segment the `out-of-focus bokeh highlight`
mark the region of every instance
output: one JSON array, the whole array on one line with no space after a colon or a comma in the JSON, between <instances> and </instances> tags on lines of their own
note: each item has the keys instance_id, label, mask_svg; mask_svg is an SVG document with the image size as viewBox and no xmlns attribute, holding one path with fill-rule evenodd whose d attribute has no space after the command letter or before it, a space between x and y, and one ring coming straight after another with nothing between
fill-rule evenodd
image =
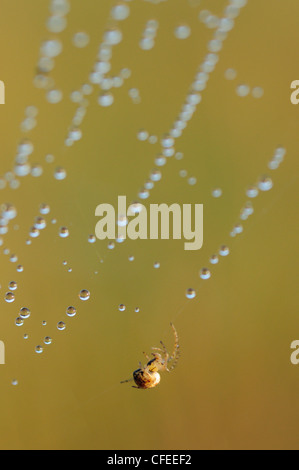
<instances>
[{"instance_id":1,"label":"out-of-focus bokeh highlight","mask_svg":"<svg viewBox=\"0 0 299 470\"><path fill-rule=\"evenodd\" d=\"M291 342L299 337L298 300L298 142L299 108L290 103L290 83L299 78L297 54L299 2L248 1L231 22L222 23L227 32L211 43L225 10L234 3L222 0L127 1L110 16L114 1L70 0L70 9L61 20L49 20L51 0L0 0L0 78L5 84L6 104L0 106L1 145L0 202L13 204L18 216L9 223L9 233L1 235L0 260L0 339L5 343L6 365L0 365L0 448L5 449L281 449L298 449L299 367L290 364ZM128 203L134 201L155 167L155 158L161 151L160 139L177 120L195 77L208 54L212 54L207 85L201 74L198 85L202 100L180 137L175 138L175 153L160 170L162 175L143 204L157 203L204 204L204 247L198 251L184 251L184 240L128 240L109 250L107 241L89 242L88 237L95 233L95 207L102 203L117 204L117 196L126 194ZM178 331L182 353L178 366L171 374L161 373L161 384L151 391L137 390L119 382L129 378L147 353L163 339L169 349L173 348L172 320ZM104 35L116 27L122 32L122 40L112 46L111 69L105 69L105 83L93 84L93 91L82 98L77 92L89 81ZM33 175L14 176L17 147L26 138L35 146L29 158ZM248 198L245 191L266 174L274 182L271 191L259 191L258 198ZM28 235L38 215L45 218L47 226L37 238ZM277 169L268 168L277 148L287 149L283 160ZM214 265L208 260L225 244L231 252ZM85 117L72 129L72 120L83 98ZM42 62L47 72L40 73L40 47L56 56ZM240 212L250 200L255 212L246 220L240 220ZM21 327L14 324L23 307L32 312ZM154 43L143 41L148 21L155 30ZM201 268L210 268L210 280L200 279ZM84 302L78 297L82 289L90 291L90 299ZM235 224L242 224L244 232L230 236ZM49 204L50 212L44 216L39 213L41 204ZM186 289L196 289L196 298L186 299ZM59 234L61 226L68 228L69 236L63 239ZM9 290L16 297L13 303L4 300ZM78 313L71 317L65 312L72 305ZM148 134L145 142L137 134L143 128ZM77 141L67 140L70 129ZM222 189L221 197L215 197L214 189ZM58 322L65 322L65 329L57 329ZM56 54L57 39L63 48ZM53 344L44 344L45 337L51 338Z\"/></svg>"}]
</instances>

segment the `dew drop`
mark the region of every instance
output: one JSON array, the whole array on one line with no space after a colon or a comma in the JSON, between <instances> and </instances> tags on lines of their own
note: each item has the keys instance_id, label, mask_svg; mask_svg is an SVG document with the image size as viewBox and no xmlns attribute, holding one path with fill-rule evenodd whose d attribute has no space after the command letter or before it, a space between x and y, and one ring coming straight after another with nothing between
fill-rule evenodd
<instances>
[{"instance_id":1,"label":"dew drop","mask_svg":"<svg viewBox=\"0 0 299 470\"><path fill-rule=\"evenodd\" d=\"M54 176L56 180L64 180L66 178L67 174L65 169L61 167L59 167L55 169Z\"/></svg>"},{"instance_id":2,"label":"dew drop","mask_svg":"<svg viewBox=\"0 0 299 470\"><path fill-rule=\"evenodd\" d=\"M174 31L174 34L177 39L187 39L191 34L191 29L189 25L185 24L181 24L176 27Z\"/></svg>"},{"instance_id":3,"label":"dew drop","mask_svg":"<svg viewBox=\"0 0 299 470\"><path fill-rule=\"evenodd\" d=\"M92 244L96 243L96 236L94 235L89 235L88 240L88 242Z\"/></svg>"},{"instance_id":4,"label":"dew drop","mask_svg":"<svg viewBox=\"0 0 299 470\"><path fill-rule=\"evenodd\" d=\"M52 58L58 56L62 51L62 43L58 40L52 39L54 40L49 40L42 43L41 48L41 54L44 56Z\"/></svg>"},{"instance_id":5,"label":"dew drop","mask_svg":"<svg viewBox=\"0 0 299 470\"><path fill-rule=\"evenodd\" d=\"M15 295L11 292L7 292L5 295L5 301L8 303L13 303L15 300Z\"/></svg>"},{"instance_id":6,"label":"dew drop","mask_svg":"<svg viewBox=\"0 0 299 470\"><path fill-rule=\"evenodd\" d=\"M14 291L17 290L18 286L17 283L18 282L12 281L10 282L8 287L10 291Z\"/></svg>"},{"instance_id":7,"label":"dew drop","mask_svg":"<svg viewBox=\"0 0 299 470\"><path fill-rule=\"evenodd\" d=\"M73 317L76 316L77 312L76 308L72 306L70 306L69 308L68 306L66 313L69 317Z\"/></svg>"},{"instance_id":8,"label":"dew drop","mask_svg":"<svg viewBox=\"0 0 299 470\"><path fill-rule=\"evenodd\" d=\"M270 177L265 175L261 177L258 183L258 188L262 191L267 191L271 190L273 186L273 182L271 178Z\"/></svg>"},{"instance_id":9,"label":"dew drop","mask_svg":"<svg viewBox=\"0 0 299 470\"><path fill-rule=\"evenodd\" d=\"M221 247L219 251L219 254L224 257L229 255L230 251L228 247L225 245L221 246Z\"/></svg>"},{"instance_id":10,"label":"dew drop","mask_svg":"<svg viewBox=\"0 0 299 470\"><path fill-rule=\"evenodd\" d=\"M46 97L47 101L52 104L56 104L60 102L61 102L62 98L63 98L63 94L61 90L54 89L47 91Z\"/></svg>"},{"instance_id":11,"label":"dew drop","mask_svg":"<svg viewBox=\"0 0 299 470\"><path fill-rule=\"evenodd\" d=\"M61 331L65 330L66 326L64 322L62 321L60 321L59 323L58 321L57 328L60 332Z\"/></svg>"},{"instance_id":12,"label":"dew drop","mask_svg":"<svg viewBox=\"0 0 299 470\"><path fill-rule=\"evenodd\" d=\"M244 97L248 96L250 92L250 88L249 86L245 84L241 84L236 88L236 92L239 97Z\"/></svg>"},{"instance_id":13,"label":"dew drop","mask_svg":"<svg viewBox=\"0 0 299 470\"><path fill-rule=\"evenodd\" d=\"M207 280L208 279L211 277L211 273L209 269L205 268L202 268L200 272L200 275L201 279Z\"/></svg>"},{"instance_id":14,"label":"dew drop","mask_svg":"<svg viewBox=\"0 0 299 470\"><path fill-rule=\"evenodd\" d=\"M15 321L15 325L19 327L24 325L24 321L21 317L17 317Z\"/></svg>"},{"instance_id":15,"label":"dew drop","mask_svg":"<svg viewBox=\"0 0 299 470\"><path fill-rule=\"evenodd\" d=\"M210 258L210 263L213 264L218 264L219 260L218 256L214 254L214 256L213 254Z\"/></svg>"},{"instance_id":16,"label":"dew drop","mask_svg":"<svg viewBox=\"0 0 299 470\"><path fill-rule=\"evenodd\" d=\"M73 42L74 46L78 48L82 48L86 47L89 43L90 39L89 35L85 32L81 31L82 32L77 32L73 37Z\"/></svg>"},{"instance_id":17,"label":"dew drop","mask_svg":"<svg viewBox=\"0 0 299 470\"><path fill-rule=\"evenodd\" d=\"M68 228L64 227L61 227L59 231L59 235L61 238L65 238L69 237L69 232Z\"/></svg>"},{"instance_id":18,"label":"dew drop","mask_svg":"<svg viewBox=\"0 0 299 470\"><path fill-rule=\"evenodd\" d=\"M222 195L222 189L218 188L216 188L212 190L212 196L215 198L220 198Z\"/></svg>"},{"instance_id":19,"label":"dew drop","mask_svg":"<svg viewBox=\"0 0 299 470\"><path fill-rule=\"evenodd\" d=\"M39 230L42 230L46 228L46 220L42 217L38 216L40 217L36 217L34 227Z\"/></svg>"},{"instance_id":20,"label":"dew drop","mask_svg":"<svg viewBox=\"0 0 299 470\"><path fill-rule=\"evenodd\" d=\"M112 8L111 13L112 18L117 21L121 21L127 19L130 13L130 8L126 3L120 2L119 2Z\"/></svg>"},{"instance_id":21,"label":"dew drop","mask_svg":"<svg viewBox=\"0 0 299 470\"><path fill-rule=\"evenodd\" d=\"M21 307L20 313L20 317L23 319L28 319L30 317L31 313L29 309L25 307L23 307L22 309Z\"/></svg>"},{"instance_id":22,"label":"dew drop","mask_svg":"<svg viewBox=\"0 0 299 470\"><path fill-rule=\"evenodd\" d=\"M113 28L106 30L106 32L104 34L104 40L106 44L111 45L115 45L119 44L122 40L122 33L119 29L115 28Z\"/></svg>"},{"instance_id":23,"label":"dew drop","mask_svg":"<svg viewBox=\"0 0 299 470\"><path fill-rule=\"evenodd\" d=\"M189 299L194 299L196 296L196 291L194 289L190 288L188 288L186 292L186 297Z\"/></svg>"},{"instance_id":24,"label":"dew drop","mask_svg":"<svg viewBox=\"0 0 299 470\"><path fill-rule=\"evenodd\" d=\"M254 87L251 92L253 97L257 99L262 98L264 94L264 91L262 87Z\"/></svg>"},{"instance_id":25,"label":"dew drop","mask_svg":"<svg viewBox=\"0 0 299 470\"><path fill-rule=\"evenodd\" d=\"M65 17L59 15L55 15L48 18L47 23L47 29L51 32L55 33L59 33L63 31L66 27L67 23L67 21Z\"/></svg>"},{"instance_id":26,"label":"dew drop","mask_svg":"<svg viewBox=\"0 0 299 470\"><path fill-rule=\"evenodd\" d=\"M80 291L79 297L82 301L86 301L90 299L90 292L87 290L84 289Z\"/></svg>"},{"instance_id":27,"label":"dew drop","mask_svg":"<svg viewBox=\"0 0 299 470\"><path fill-rule=\"evenodd\" d=\"M254 198L258 196L259 192L257 187L255 186L249 186L251 187L247 188L246 195L250 198Z\"/></svg>"},{"instance_id":28,"label":"dew drop","mask_svg":"<svg viewBox=\"0 0 299 470\"><path fill-rule=\"evenodd\" d=\"M107 107L111 106L114 102L114 96L109 92L105 92L101 94L98 99L98 103L103 107Z\"/></svg>"}]
</instances>

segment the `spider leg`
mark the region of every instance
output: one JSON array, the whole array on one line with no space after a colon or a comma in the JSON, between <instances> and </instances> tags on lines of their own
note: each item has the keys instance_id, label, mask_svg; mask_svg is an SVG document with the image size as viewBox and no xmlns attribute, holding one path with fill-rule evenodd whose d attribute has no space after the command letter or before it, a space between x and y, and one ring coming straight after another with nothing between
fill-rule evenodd
<instances>
[{"instance_id":1,"label":"spider leg","mask_svg":"<svg viewBox=\"0 0 299 470\"><path fill-rule=\"evenodd\" d=\"M172 371L176 366L180 356L180 348L178 335L176 330L173 324L171 322L171 327L173 330L175 339L175 343L173 352L170 358L169 357L169 361L174 361L169 369L169 371Z\"/></svg>"},{"instance_id":2,"label":"spider leg","mask_svg":"<svg viewBox=\"0 0 299 470\"><path fill-rule=\"evenodd\" d=\"M168 354L168 352L166 348L166 347L162 341L160 341L160 343L162 346L163 350L165 354Z\"/></svg>"},{"instance_id":3,"label":"spider leg","mask_svg":"<svg viewBox=\"0 0 299 470\"><path fill-rule=\"evenodd\" d=\"M150 358L147 353L143 352L143 353L145 356L148 362L150 361Z\"/></svg>"},{"instance_id":4,"label":"spider leg","mask_svg":"<svg viewBox=\"0 0 299 470\"><path fill-rule=\"evenodd\" d=\"M131 378L120 382L121 384L130 382L134 380L135 379Z\"/></svg>"},{"instance_id":5,"label":"spider leg","mask_svg":"<svg viewBox=\"0 0 299 470\"><path fill-rule=\"evenodd\" d=\"M154 350L158 351L162 353L164 353L164 350L160 349L162 348L152 347L152 350Z\"/></svg>"}]
</instances>

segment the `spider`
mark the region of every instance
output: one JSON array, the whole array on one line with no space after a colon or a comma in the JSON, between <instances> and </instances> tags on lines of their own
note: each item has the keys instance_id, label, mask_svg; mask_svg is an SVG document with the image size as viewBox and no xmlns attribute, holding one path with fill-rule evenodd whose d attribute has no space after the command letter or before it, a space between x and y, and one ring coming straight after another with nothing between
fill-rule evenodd
<instances>
[{"instance_id":1,"label":"spider","mask_svg":"<svg viewBox=\"0 0 299 470\"><path fill-rule=\"evenodd\" d=\"M139 368L133 372L133 377L120 383L124 383L134 381L136 385L132 388L143 389L148 389L156 387L160 382L161 379L158 371L165 371L170 372L176 367L180 354L180 349L178 335L174 326L171 322L170 325L173 331L175 339L174 349L172 355L170 356L162 340L161 343L162 348L152 348L155 352L152 353L153 358L152 360L145 352L143 353L148 361L144 368L141 363L139 363ZM168 365L171 361L172 363L169 368Z\"/></svg>"}]
</instances>

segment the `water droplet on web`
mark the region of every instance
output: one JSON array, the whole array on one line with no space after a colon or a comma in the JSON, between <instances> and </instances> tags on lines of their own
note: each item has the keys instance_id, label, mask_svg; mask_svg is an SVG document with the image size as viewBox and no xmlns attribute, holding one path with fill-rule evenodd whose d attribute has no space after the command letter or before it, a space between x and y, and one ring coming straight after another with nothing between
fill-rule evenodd
<instances>
[{"instance_id":1,"label":"water droplet on web","mask_svg":"<svg viewBox=\"0 0 299 470\"><path fill-rule=\"evenodd\" d=\"M258 183L258 188L262 191L267 191L271 190L273 186L273 182L271 178L270 177L265 175L261 177Z\"/></svg>"},{"instance_id":2,"label":"water droplet on web","mask_svg":"<svg viewBox=\"0 0 299 470\"><path fill-rule=\"evenodd\" d=\"M211 277L211 273L209 269L205 268L202 268L200 272L200 275L201 279L207 280L208 279Z\"/></svg>"},{"instance_id":3,"label":"water droplet on web","mask_svg":"<svg viewBox=\"0 0 299 470\"><path fill-rule=\"evenodd\" d=\"M50 212L50 206L47 204L41 204L40 209L40 213L43 215L49 214Z\"/></svg>"},{"instance_id":4,"label":"water droplet on web","mask_svg":"<svg viewBox=\"0 0 299 470\"><path fill-rule=\"evenodd\" d=\"M38 354L42 354L43 352L43 347L41 345L37 345L35 348L35 352Z\"/></svg>"},{"instance_id":5,"label":"water droplet on web","mask_svg":"<svg viewBox=\"0 0 299 470\"><path fill-rule=\"evenodd\" d=\"M112 93L110 92L105 92L101 94L100 95L98 99L98 103L103 107L107 107L111 106L114 102L114 97Z\"/></svg>"},{"instance_id":6,"label":"water droplet on web","mask_svg":"<svg viewBox=\"0 0 299 470\"><path fill-rule=\"evenodd\" d=\"M222 246L221 247L219 251L219 254L224 257L229 255L230 251L228 246L224 245Z\"/></svg>"},{"instance_id":7,"label":"water droplet on web","mask_svg":"<svg viewBox=\"0 0 299 470\"><path fill-rule=\"evenodd\" d=\"M236 92L239 97L245 97L249 95L250 91L250 87L248 85L244 84L241 84L243 85L239 85L236 89Z\"/></svg>"},{"instance_id":8,"label":"water droplet on web","mask_svg":"<svg viewBox=\"0 0 299 470\"><path fill-rule=\"evenodd\" d=\"M197 179L194 177L192 177L188 179L188 184L191 185L195 185L197 183Z\"/></svg>"},{"instance_id":9,"label":"water droplet on web","mask_svg":"<svg viewBox=\"0 0 299 470\"><path fill-rule=\"evenodd\" d=\"M15 323L15 325L19 327L24 325L24 321L21 317L17 317L19 318L16 318Z\"/></svg>"},{"instance_id":10,"label":"water droplet on web","mask_svg":"<svg viewBox=\"0 0 299 470\"><path fill-rule=\"evenodd\" d=\"M17 290L18 286L17 283L18 282L12 281L10 282L8 287L10 291L14 291Z\"/></svg>"},{"instance_id":11,"label":"water droplet on web","mask_svg":"<svg viewBox=\"0 0 299 470\"><path fill-rule=\"evenodd\" d=\"M7 292L5 295L5 301L8 303L13 303L15 300L15 295L11 292Z\"/></svg>"},{"instance_id":12,"label":"water droplet on web","mask_svg":"<svg viewBox=\"0 0 299 470\"><path fill-rule=\"evenodd\" d=\"M66 18L62 16L58 15L56 15L49 17L47 20L47 29L51 32L55 33L59 33L63 31L66 28L67 22Z\"/></svg>"},{"instance_id":13,"label":"water droplet on web","mask_svg":"<svg viewBox=\"0 0 299 470\"><path fill-rule=\"evenodd\" d=\"M179 177L185 178L187 175L187 171L185 170L180 170L179 175L181 176Z\"/></svg>"},{"instance_id":14,"label":"water droplet on web","mask_svg":"<svg viewBox=\"0 0 299 470\"><path fill-rule=\"evenodd\" d=\"M64 322L62 321L60 321L59 323L58 321L57 328L59 331L62 331L66 329L66 326Z\"/></svg>"},{"instance_id":15,"label":"water droplet on web","mask_svg":"<svg viewBox=\"0 0 299 470\"><path fill-rule=\"evenodd\" d=\"M96 239L95 235L90 235L88 238L88 242L92 244L96 243Z\"/></svg>"},{"instance_id":16,"label":"water droplet on web","mask_svg":"<svg viewBox=\"0 0 299 470\"><path fill-rule=\"evenodd\" d=\"M177 39L187 39L191 34L191 29L189 25L185 24L180 24L182 25L178 25L175 29L174 34Z\"/></svg>"},{"instance_id":17,"label":"water droplet on web","mask_svg":"<svg viewBox=\"0 0 299 470\"><path fill-rule=\"evenodd\" d=\"M218 188L214 189L212 191L212 196L215 198L220 198L222 195L222 189Z\"/></svg>"},{"instance_id":18,"label":"water droplet on web","mask_svg":"<svg viewBox=\"0 0 299 470\"><path fill-rule=\"evenodd\" d=\"M119 44L122 40L123 36L121 30L120 30L117 28L113 28L106 30L104 34L104 42L109 45L115 45Z\"/></svg>"},{"instance_id":19,"label":"water droplet on web","mask_svg":"<svg viewBox=\"0 0 299 470\"><path fill-rule=\"evenodd\" d=\"M86 32L80 31L82 32L77 32L73 37L73 44L78 48L82 48L86 47L89 43L90 39L88 34Z\"/></svg>"},{"instance_id":20,"label":"water droplet on web","mask_svg":"<svg viewBox=\"0 0 299 470\"><path fill-rule=\"evenodd\" d=\"M75 307L71 306L67 308L66 314L70 317L74 317L77 313L77 311Z\"/></svg>"},{"instance_id":21,"label":"water droplet on web","mask_svg":"<svg viewBox=\"0 0 299 470\"><path fill-rule=\"evenodd\" d=\"M252 96L257 99L262 98L264 94L264 91L262 87L254 87L252 90Z\"/></svg>"},{"instance_id":22,"label":"water droplet on web","mask_svg":"<svg viewBox=\"0 0 299 470\"><path fill-rule=\"evenodd\" d=\"M52 0L52 2L50 4L50 10L53 15L57 15L62 16L66 15L70 10L70 5L69 0Z\"/></svg>"},{"instance_id":23,"label":"water droplet on web","mask_svg":"<svg viewBox=\"0 0 299 470\"><path fill-rule=\"evenodd\" d=\"M194 299L196 296L196 291L192 288L188 288L186 292L186 297L189 299Z\"/></svg>"},{"instance_id":24,"label":"water droplet on web","mask_svg":"<svg viewBox=\"0 0 299 470\"><path fill-rule=\"evenodd\" d=\"M56 180L64 180L66 178L67 174L65 169L60 167L56 168L56 169L54 173L54 176Z\"/></svg>"},{"instance_id":25,"label":"water droplet on web","mask_svg":"<svg viewBox=\"0 0 299 470\"><path fill-rule=\"evenodd\" d=\"M125 312L126 308L124 304L120 304L118 308L119 308L119 311L123 312L124 310Z\"/></svg>"},{"instance_id":26,"label":"water droplet on web","mask_svg":"<svg viewBox=\"0 0 299 470\"><path fill-rule=\"evenodd\" d=\"M61 102L63 95L62 91L57 89L51 89L53 90L49 90L46 94L46 98L49 103L54 104Z\"/></svg>"},{"instance_id":27,"label":"water droplet on web","mask_svg":"<svg viewBox=\"0 0 299 470\"><path fill-rule=\"evenodd\" d=\"M254 198L258 196L259 192L257 187L255 186L251 186L247 188L246 195L250 198Z\"/></svg>"},{"instance_id":28,"label":"water droplet on web","mask_svg":"<svg viewBox=\"0 0 299 470\"><path fill-rule=\"evenodd\" d=\"M112 7L111 11L111 15L113 19L117 21L121 21L127 19L130 13L130 8L126 3L122 2L118 2L115 6Z\"/></svg>"},{"instance_id":29,"label":"water droplet on web","mask_svg":"<svg viewBox=\"0 0 299 470\"><path fill-rule=\"evenodd\" d=\"M79 297L82 301L86 301L90 299L90 292L87 290L83 289L83 291L82 289L79 295Z\"/></svg>"},{"instance_id":30,"label":"water droplet on web","mask_svg":"<svg viewBox=\"0 0 299 470\"><path fill-rule=\"evenodd\" d=\"M148 139L149 135L148 131L147 131L143 129L142 129L138 131L137 136L138 140L142 141L146 141Z\"/></svg>"},{"instance_id":31,"label":"water droplet on web","mask_svg":"<svg viewBox=\"0 0 299 470\"><path fill-rule=\"evenodd\" d=\"M38 216L37 218L36 216L34 227L39 230L42 230L46 228L46 220L42 217Z\"/></svg>"},{"instance_id":32,"label":"water droplet on web","mask_svg":"<svg viewBox=\"0 0 299 470\"><path fill-rule=\"evenodd\" d=\"M219 260L218 256L214 254L214 256L213 254L210 258L210 263L213 264L218 264Z\"/></svg>"},{"instance_id":33,"label":"water droplet on web","mask_svg":"<svg viewBox=\"0 0 299 470\"><path fill-rule=\"evenodd\" d=\"M21 307L20 313L20 317L23 319L28 319L30 317L31 313L29 309L25 307L23 307L22 309Z\"/></svg>"},{"instance_id":34,"label":"water droplet on web","mask_svg":"<svg viewBox=\"0 0 299 470\"><path fill-rule=\"evenodd\" d=\"M59 231L59 234L60 238L65 238L69 237L69 232L68 228L64 227L61 227Z\"/></svg>"},{"instance_id":35,"label":"water droplet on web","mask_svg":"<svg viewBox=\"0 0 299 470\"><path fill-rule=\"evenodd\" d=\"M55 39L51 40L49 40L42 43L41 48L41 55L44 56L52 58L58 56L62 51L62 44L59 40Z\"/></svg>"}]
</instances>

